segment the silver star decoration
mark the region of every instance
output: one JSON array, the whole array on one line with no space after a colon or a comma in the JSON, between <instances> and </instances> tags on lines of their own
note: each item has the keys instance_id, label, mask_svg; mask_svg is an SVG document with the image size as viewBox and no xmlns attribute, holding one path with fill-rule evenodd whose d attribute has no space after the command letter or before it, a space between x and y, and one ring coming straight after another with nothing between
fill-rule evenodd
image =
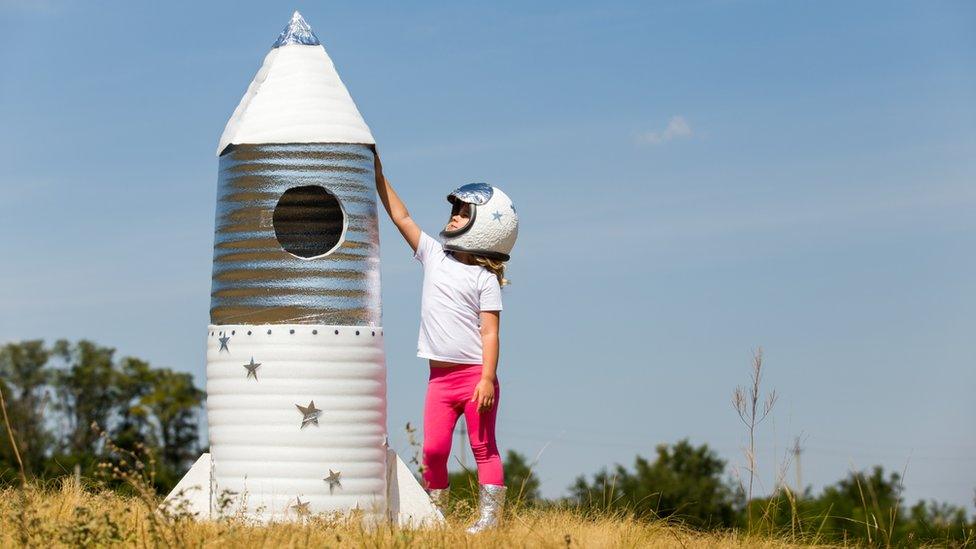
<instances>
[{"instance_id":1,"label":"silver star decoration","mask_svg":"<svg viewBox=\"0 0 976 549\"><path fill-rule=\"evenodd\" d=\"M297 503L291 506L291 509L295 510L299 516L305 516L309 514L309 506L310 502L302 502L299 495L299 497L296 497Z\"/></svg>"},{"instance_id":2,"label":"silver star decoration","mask_svg":"<svg viewBox=\"0 0 976 549\"><path fill-rule=\"evenodd\" d=\"M318 418L322 411L321 409L317 409L314 404L314 401L310 401L309 405L305 407L297 404L295 405L303 415L302 422L300 428L303 428L308 425L311 424L318 426Z\"/></svg>"},{"instance_id":3,"label":"silver star decoration","mask_svg":"<svg viewBox=\"0 0 976 549\"><path fill-rule=\"evenodd\" d=\"M249 364L244 364L243 366L247 371L247 378L253 378L257 381L258 380L256 372L257 368L261 366L261 363L255 363L252 356Z\"/></svg>"},{"instance_id":4,"label":"silver star decoration","mask_svg":"<svg viewBox=\"0 0 976 549\"><path fill-rule=\"evenodd\" d=\"M501 222L500 221L500 220L503 216L504 215L497 211L492 214L493 218L493 220Z\"/></svg>"},{"instance_id":5,"label":"silver star decoration","mask_svg":"<svg viewBox=\"0 0 976 549\"><path fill-rule=\"evenodd\" d=\"M228 343L231 337L227 336L223 336L219 338L220 346L218 350L218 352L223 351L225 350L229 352Z\"/></svg>"},{"instance_id":6,"label":"silver star decoration","mask_svg":"<svg viewBox=\"0 0 976 549\"><path fill-rule=\"evenodd\" d=\"M514 204L510 204L511 210L512 208L513 213L517 213Z\"/></svg>"},{"instance_id":7,"label":"silver star decoration","mask_svg":"<svg viewBox=\"0 0 976 549\"><path fill-rule=\"evenodd\" d=\"M331 495L336 487L341 488L341 484L340 479L341 472L335 471L329 469L329 475L322 480L329 483L330 495Z\"/></svg>"}]
</instances>

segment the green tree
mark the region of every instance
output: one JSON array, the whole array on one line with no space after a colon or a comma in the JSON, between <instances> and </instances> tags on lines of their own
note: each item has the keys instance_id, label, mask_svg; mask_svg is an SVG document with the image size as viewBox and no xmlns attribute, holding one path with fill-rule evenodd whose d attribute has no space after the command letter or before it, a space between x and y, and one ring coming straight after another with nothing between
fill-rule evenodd
<instances>
[{"instance_id":1,"label":"green tree","mask_svg":"<svg viewBox=\"0 0 976 549\"><path fill-rule=\"evenodd\" d=\"M935 543L946 543L953 540L959 546L965 540L972 540L976 526L976 516L972 522L967 521L966 512L963 508L945 503L920 501L908 511L906 522L899 530L897 538L899 542L918 543L930 542Z\"/></svg>"},{"instance_id":2,"label":"green tree","mask_svg":"<svg viewBox=\"0 0 976 549\"><path fill-rule=\"evenodd\" d=\"M111 427L111 437L118 447L131 451L139 444L153 448L160 445L151 421L151 411L144 402L147 396L153 392L158 378L158 371L152 368L148 362L127 356L121 360L119 370L116 375L119 401L117 419Z\"/></svg>"},{"instance_id":3,"label":"green tree","mask_svg":"<svg viewBox=\"0 0 976 549\"><path fill-rule=\"evenodd\" d=\"M532 470L532 464L528 463L525 457L517 452L509 450L504 461L504 470L507 484L510 488L510 498L524 506L533 506L542 500L540 489L541 483Z\"/></svg>"},{"instance_id":4,"label":"green tree","mask_svg":"<svg viewBox=\"0 0 976 549\"><path fill-rule=\"evenodd\" d=\"M199 439L197 415L206 393L195 386L191 374L176 372L169 369L156 369L154 375L151 390L140 399L141 404L152 416L158 427L158 437L162 461L170 473L176 475L174 483L199 455L198 444Z\"/></svg>"},{"instance_id":5,"label":"green tree","mask_svg":"<svg viewBox=\"0 0 976 549\"><path fill-rule=\"evenodd\" d=\"M903 488L899 474L893 472L886 478L882 466L874 466L870 473L853 472L833 486L826 487L818 499L818 506L822 509L829 509L825 524L828 529L842 533L843 537L870 537L871 541L892 531L894 526L903 523L903 511L900 504L900 498Z\"/></svg>"},{"instance_id":6,"label":"green tree","mask_svg":"<svg viewBox=\"0 0 976 549\"><path fill-rule=\"evenodd\" d=\"M933 544L962 545L963 540L972 539L974 524L968 523L965 511L958 507L946 504L920 502L906 511L901 502L902 486L900 475L892 472L886 475L882 467L876 466L867 471L850 472L844 479L824 488L819 495L813 496L810 491L795 496L782 491L769 498L757 498L750 503L754 517L762 517L758 527L767 533L773 534L788 529L794 533L818 538L824 542L842 543L857 542L878 545L908 545ZM743 525L746 520L744 516L740 519Z\"/></svg>"},{"instance_id":7,"label":"green tree","mask_svg":"<svg viewBox=\"0 0 976 549\"><path fill-rule=\"evenodd\" d=\"M59 340L54 347L55 352L65 362L65 367L57 372L56 381L59 408L65 415L68 431L64 449L70 454L81 456L95 456L99 454L99 436L92 428L93 423L106 428L119 402L120 392L117 382L118 378L113 362L114 349L100 346L84 339L73 345L64 340Z\"/></svg>"},{"instance_id":8,"label":"green tree","mask_svg":"<svg viewBox=\"0 0 976 549\"><path fill-rule=\"evenodd\" d=\"M633 472L618 464L613 471L604 470L594 475L591 482L581 475L571 488L572 498L577 505L585 509L623 511L640 518L674 517L696 526L724 527L733 525L737 519L736 506L736 493L727 480L723 479L725 464L706 444L695 448L685 439L671 446L662 444L656 447L657 458L652 462L637 455Z\"/></svg>"},{"instance_id":9,"label":"green tree","mask_svg":"<svg viewBox=\"0 0 976 549\"><path fill-rule=\"evenodd\" d=\"M45 413L48 385L52 377L47 364L51 353L40 339L7 344L0 348L0 388L8 398L7 406L14 438L17 442L20 455L28 472L39 471L51 450L55 439L48 429ZM0 454L7 463L14 464L5 425L0 425L0 449Z\"/></svg>"},{"instance_id":10,"label":"green tree","mask_svg":"<svg viewBox=\"0 0 976 549\"><path fill-rule=\"evenodd\" d=\"M165 368L153 368L148 362L130 357L114 360L114 350L85 340L74 343L62 340L49 349L40 340L6 344L0 350L0 387L7 401L13 436L28 474L48 478L72 473L77 465L85 475L91 474L96 464L106 458L99 433L91 429L94 423L121 449L131 451L141 446L150 450L157 458L157 489L165 492L178 481L198 452L198 415L205 392L194 386L192 376ZM16 475L17 467L4 425L0 445L0 481L9 481ZM48 407L48 395L53 391L56 397ZM53 434L52 427L57 427L59 437Z\"/></svg>"}]
</instances>

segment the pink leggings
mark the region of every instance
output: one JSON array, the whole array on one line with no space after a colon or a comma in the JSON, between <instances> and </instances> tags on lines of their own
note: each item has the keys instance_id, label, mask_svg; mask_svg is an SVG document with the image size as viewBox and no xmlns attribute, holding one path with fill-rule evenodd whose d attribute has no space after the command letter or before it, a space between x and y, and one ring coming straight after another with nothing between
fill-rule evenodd
<instances>
[{"instance_id":1,"label":"pink leggings","mask_svg":"<svg viewBox=\"0 0 976 549\"><path fill-rule=\"evenodd\" d=\"M449 483L447 466L451 448L453 432L459 416L463 413L467 424L471 447L477 465L479 484L504 485L504 480L502 464L495 440L495 423L499 398L499 384L495 381L495 395L493 407L479 413L477 402L471 402L475 388L481 377L482 365L459 364L447 367L431 367L430 376L424 411L423 476L427 490L447 488Z\"/></svg>"}]
</instances>

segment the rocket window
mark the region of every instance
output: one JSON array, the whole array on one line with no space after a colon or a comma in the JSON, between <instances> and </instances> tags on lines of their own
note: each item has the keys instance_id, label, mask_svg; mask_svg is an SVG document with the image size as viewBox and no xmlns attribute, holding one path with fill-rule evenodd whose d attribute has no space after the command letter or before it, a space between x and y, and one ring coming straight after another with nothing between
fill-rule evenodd
<instances>
[{"instance_id":1,"label":"rocket window","mask_svg":"<svg viewBox=\"0 0 976 549\"><path fill-rule=\"evenodd\" d=\"M323 187L314 185L289 188L283 193L273 212L272 222L277 240L283 249L289 253L302 258L312 258L328 254L335 250L343 240L346 224L345 213L337 197Z\"/></svg>"}]
</instances>

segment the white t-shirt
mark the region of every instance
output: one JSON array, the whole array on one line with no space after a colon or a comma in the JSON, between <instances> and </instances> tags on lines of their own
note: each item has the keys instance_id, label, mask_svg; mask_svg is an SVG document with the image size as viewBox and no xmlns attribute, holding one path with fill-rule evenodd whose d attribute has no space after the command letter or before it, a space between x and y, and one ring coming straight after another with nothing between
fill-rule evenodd
<instances>
[{"instance_id":1,"label":"white t-shirt","mask_svg":"<svg viewBox=\"0 0 976 549\"><path fill-rule=\"evenodd\" d=\"M501 289L496 276L481 266L461 263L445 251L441 243L422 232L414 257L422 263L424 268L424 279L421 303L421 317L417 357L462 364L481 364L483 359L482 342L480 332L480 311L502 311Z\"/></svg>"}]
</instances>

